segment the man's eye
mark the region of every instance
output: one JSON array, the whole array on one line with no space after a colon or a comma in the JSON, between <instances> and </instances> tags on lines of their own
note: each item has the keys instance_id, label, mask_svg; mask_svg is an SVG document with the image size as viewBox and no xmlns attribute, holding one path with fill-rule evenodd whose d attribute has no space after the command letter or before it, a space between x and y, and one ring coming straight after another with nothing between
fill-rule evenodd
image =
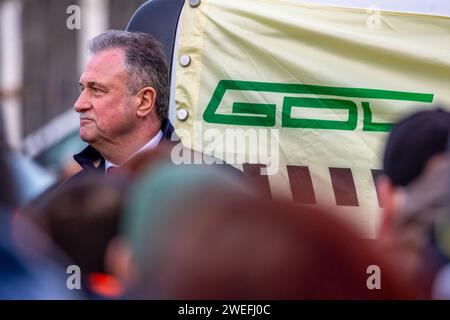
<instances>
[{"instance_id":1,"label":"man's eye","mask_svg":"<svg viewBox=\"0 0 450 320\"><path fill-rule=\"evenodd\" d=\"M96 95L100 95L104 93L104 91L98 88L92 88L93 94Z\"/></svg>"}]
</instances>

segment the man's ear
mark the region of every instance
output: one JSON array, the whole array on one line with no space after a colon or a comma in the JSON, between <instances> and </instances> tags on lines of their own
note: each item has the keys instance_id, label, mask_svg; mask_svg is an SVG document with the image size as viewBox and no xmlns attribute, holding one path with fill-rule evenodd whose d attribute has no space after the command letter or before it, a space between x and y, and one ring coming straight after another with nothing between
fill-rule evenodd
<instances>
[{"instance_id":1,"label":"man's ear","mask_svg":"<svg viewBox=\"0 0 450 320\"><path fill-rule=\"evenodd\" d=\"M380 201L381 207L383 208L381 216L380 221L378 232L378 237L385 237L391 234L396 215L398 214L401 204L402 192L401 188L394 186L389 178L385 175L380 175L377 179L376 186Z\"/></svg>"},{"instance_id":2,"label":"man's ear","mask_svg":"<svg viewBox=\"0 0 450 320\"><path fill-rule=\"evenodd\" d=\"M138 105L136 110L137 114L138 117L142 117L142 118L147 116L151 113L155 106L156 102L156 90L152 87L146 87L142 89L137 93L138 101Z\"/></svg>"}]
</instances>

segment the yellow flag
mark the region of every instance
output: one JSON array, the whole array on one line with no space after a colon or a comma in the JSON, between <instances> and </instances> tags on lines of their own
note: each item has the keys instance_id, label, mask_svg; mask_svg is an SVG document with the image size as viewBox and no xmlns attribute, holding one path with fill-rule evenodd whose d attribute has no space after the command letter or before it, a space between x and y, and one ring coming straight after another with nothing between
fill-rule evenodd
<instances>
[{"instance_id":1,"label":"yellow flag","mask_svg":"<svg viewBox=\"0 0 450 320\"><path fill-rule=\"evenodd\" d=\"M176 71L176 101L177 119L175 127L184 144L222 159L245 170L252 169L247 163L263 163L272 195L287 197L300 204L336 206L344 210L347 216L364 229L369 237L374 236L380 209L374 181L381 168L381 161L385 140L392 125L400 118L419 109L431 108L437 103L450 104L450 21L448 17L349 8L288 1L254 0L225 1L221 0L202 0L199 6L192 8L187 0L182 12Z\"/></svg>"}]
</instances>

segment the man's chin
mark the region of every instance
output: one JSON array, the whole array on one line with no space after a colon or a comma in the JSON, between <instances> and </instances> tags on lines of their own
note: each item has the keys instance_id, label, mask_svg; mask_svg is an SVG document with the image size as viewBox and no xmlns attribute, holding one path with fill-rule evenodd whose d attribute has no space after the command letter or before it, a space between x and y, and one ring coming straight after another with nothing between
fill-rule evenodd
<instances>
[{"instance_id":1,"label":"man's chin","mask_svg":"<svg viewBox=\"0 0 450 320\"><path fill-rule=\"evenodd\" d=\"M85 132L86 131L81 128L79 134L81 140L89 144L95 143L96 139L96 137L88 132Z\"/></svg>"}]
</instances>

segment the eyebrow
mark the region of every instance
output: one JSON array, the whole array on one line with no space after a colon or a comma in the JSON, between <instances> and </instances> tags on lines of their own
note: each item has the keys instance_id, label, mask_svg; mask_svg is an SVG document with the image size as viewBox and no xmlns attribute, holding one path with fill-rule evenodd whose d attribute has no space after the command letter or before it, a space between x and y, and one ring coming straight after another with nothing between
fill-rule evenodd
<instances>
[{"instance_id":1,"label":"eyebrow","mask_svg":"<svg viewBox=\"0 0 450 320\"><path fill-rule=\"evenodd\" d=\"M87 87L90 88L95 87L95 86L99 87L103 89L107 89L106 88L105 86L100 84L97 82L93 81L89 81L88 83L87 81ZM80 82L78 83L80 87L84 88L84 85Z\"/></svg>"}]
</instances>

